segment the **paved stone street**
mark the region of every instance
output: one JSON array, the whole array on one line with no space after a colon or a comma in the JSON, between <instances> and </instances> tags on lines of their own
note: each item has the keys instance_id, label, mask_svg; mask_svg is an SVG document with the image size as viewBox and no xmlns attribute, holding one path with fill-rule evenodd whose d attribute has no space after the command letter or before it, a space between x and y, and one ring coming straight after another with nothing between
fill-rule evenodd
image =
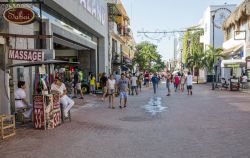
<instances>
[{"instance_id":1,"label":"paved stone street","mask_svg":"<svg viewBox=\"0 0 250 158\"><path fill-rule=\"evenodd\" d=\"M108 105L100 101L91 101L83 106L77 106L73 111L73 122L64 124L53 130L41 131L30 129L18 129L17 136L0 143L0 158L55 158L59 157L76 158L250 158L250 98L248 94L238 92L212 91L205 85L194 85L194 96L189 96L185 93L175 93L170 97L166 97L166 88L162 84L155 96L152 89L143 89L143 92L137 96L130 96L129 101L128 108L121 110L117 108L115 110L107 109ZM116 103L119 103L117 98Z\"/></svg>"}]
</instances>

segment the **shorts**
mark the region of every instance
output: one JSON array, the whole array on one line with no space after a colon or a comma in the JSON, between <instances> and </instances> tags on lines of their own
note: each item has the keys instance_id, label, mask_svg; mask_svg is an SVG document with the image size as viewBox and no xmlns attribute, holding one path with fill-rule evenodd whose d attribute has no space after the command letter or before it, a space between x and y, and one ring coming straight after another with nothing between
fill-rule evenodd
<instances>
[{"instance_id":1,"label":"shorts","mask_svg":"<svg viewBox=\"0 0 250 158\"><path fill-rule=\"evenodd\" d=\"M106 86L104 87L103 88L103 93L107 93L108 89Z\"/></svg>"},{"instance_id":2,"label":"shorts","mask_svg":"<svg viewBox=\"0 0 250 158\"><path fill-rule=\"evenodd\" d=\"M75 81L73 84L73 88L76 88L77 84Z\"/></svg>"},{"instance_id":3,"label":"shorts","mask_svg":"<svg viewBox=\"0 0 250 158\"><path fill-rule=\"evenodd\" d=\"M170 89L170 82L166 82L166 88L169 89Z\"/></svg>"},{"instance_id":4,"label":"shorts","mask_svg":"<svg viewBox=\"0 0 250 158\"><path fill-rule=\"evenodd\" d=\"M112 95L116 92L115 91L114 89L108 89L108 95Z\"/></svg>"},{"instance_id":5,"label":"shorts","mask_svg":"<svg viewBox=\"0 0 250 158\"><path fill-rule=\"evenodd\" d=\"M81 83L77 83L76 85L76 89L79 90L81 90Z\"/></svg>"},{"instance_id":6,"label":"shorts","mask_svg":"<svg viewBox=\"0 0 250 158\"><path fill-rule=\"evenodd\" d=\"M95 91L95 85L90 85L90 91Z\"/></svg>"},{"instance_id":7,"label":"shorts","mask_svg":"<svg viewBox=\"0 0 250 158\"><path fill-rule=\"evenodd\" d=\"M123 98L127 99L128 95L127 96L127 92L120 92L120 98L122 99Z\"/></svg>"},{"instance_id":8,"label":"shorts","mask_svg":"<svg viewBox=\"0 0 250 158\"><path fill-rule=\"evenodd\" d=\"M187 85L187 89L190 90L192 89L192 85Z\"/></svg>"}]
</instances>

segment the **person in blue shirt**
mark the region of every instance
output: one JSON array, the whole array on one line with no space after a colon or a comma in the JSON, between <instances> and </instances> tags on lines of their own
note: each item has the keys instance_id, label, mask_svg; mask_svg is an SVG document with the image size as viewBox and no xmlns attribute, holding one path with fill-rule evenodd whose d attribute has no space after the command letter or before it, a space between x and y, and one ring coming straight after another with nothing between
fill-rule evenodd
<instances>
[{"instance_id":1,"label":"person in blue shirt","mask_svg":"<svg viewBox=\"0 0 250 158\"><path fill-rule=\"evenodd\" d=\"M158 82L158 78L156 72L153 77L151 79L153 85L154 93L155 95L156 93L156 89Z\"/></svg>"}]
</instances>

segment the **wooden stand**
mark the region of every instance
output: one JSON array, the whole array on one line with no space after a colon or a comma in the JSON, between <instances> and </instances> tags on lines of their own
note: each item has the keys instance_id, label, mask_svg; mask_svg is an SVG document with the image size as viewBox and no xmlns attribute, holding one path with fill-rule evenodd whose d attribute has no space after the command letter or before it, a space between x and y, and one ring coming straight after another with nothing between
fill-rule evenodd
<instances>
[{"instance_id":1,"label":"wooden stand","mask_svg":"<svg viewBox=\"0 0 250 158\"><path fill-rule=\"evenodd\" d=\"M15 116L13 115L0 115L0 131L1 129L0 133L1 139L5 139L9 137L14 136L16 134L15 127Z\"/></svg>"}]
</instances>

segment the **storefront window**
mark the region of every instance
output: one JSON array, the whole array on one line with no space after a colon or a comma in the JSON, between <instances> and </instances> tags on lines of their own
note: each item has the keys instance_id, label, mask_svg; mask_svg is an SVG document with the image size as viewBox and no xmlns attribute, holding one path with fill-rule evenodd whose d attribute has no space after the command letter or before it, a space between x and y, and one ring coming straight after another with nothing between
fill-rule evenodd
<instances>
[{"instance_id":1,"label":"storefront window","mask_svg":"<svg viewBox=\"0 0 250 158\"><path fill-rule=\"evenodd\" d=\"M72 32L85 38L93 42L98 43L95 41L96 37L92 35L88 32L84 31L78 27L77 26L73 26L73 23L68 20L61 15L60 15L57 13L51 10L51 11L53 14L53 15L50 13L43 11L42 12L43 19L48 19L61 25L67 29L71 30ZM33 9L38 15L39 13L39 9L35 7ZM57 18L58 17L60 18ZM66 21L68 22L65 22Z\"/></svg>"}]
</instances>

